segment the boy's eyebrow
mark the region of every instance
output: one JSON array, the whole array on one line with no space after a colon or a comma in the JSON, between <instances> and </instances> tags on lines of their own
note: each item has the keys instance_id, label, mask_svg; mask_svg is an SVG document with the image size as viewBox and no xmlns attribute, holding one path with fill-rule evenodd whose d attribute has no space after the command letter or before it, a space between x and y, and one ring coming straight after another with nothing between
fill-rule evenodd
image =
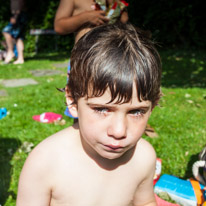
<instances>
[{"instance_id":1,"label":"boy's eyebrow","mask_svg":"<svg viewBox=\"0 0 206 206\"><path fill-rule=\"evenodd\" d=\"M115 106L119 104L116 104L112 105L104 104L92 103L88 103L88 101L86 104L91 107L101 107L112 108L110 109L117 107ZM141 104L137 106L131 106L130 110L141 109L139 108L147 110L150 108L150 105L143 104L145 105L142 104L141 106Z\"/></svg>"}]
</instances>

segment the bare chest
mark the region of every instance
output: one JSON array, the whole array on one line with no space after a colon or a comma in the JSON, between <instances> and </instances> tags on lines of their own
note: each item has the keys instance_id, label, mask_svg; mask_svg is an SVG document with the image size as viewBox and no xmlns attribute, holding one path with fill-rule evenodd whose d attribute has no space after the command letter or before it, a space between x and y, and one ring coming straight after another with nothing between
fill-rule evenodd
<instances>
[{"instance_id":1,"label":"bare chest","mask_svg":"<svg viewBox=\"0 0 206 206\"><path fill-rule=\"evenodd\" d=\"M72 205L79 206L116 206L123 206L132 205L132 202L135 191L138 184L138 180L133 172L124 173L124 171L105 172L91 168L81 169L77 171L73 168L72 170L71 167L69 171L64 170L60 176L56 178L55 182L56 182L52 195L51 206L67 206Z\"/></svg>"},{"instance_id":2,"label":"bare chest","mask_svg":"<svg viewBox=\"0 0 206 206\"><path fill-rule=\"evenodd\" d=\"M94 0L74 0L74 8L75 6L74 11L74 15L76 15L80 13L85 11L89 11L93 9L92 8L91 6L94 4Z\"/></svg>"}]
</instances>

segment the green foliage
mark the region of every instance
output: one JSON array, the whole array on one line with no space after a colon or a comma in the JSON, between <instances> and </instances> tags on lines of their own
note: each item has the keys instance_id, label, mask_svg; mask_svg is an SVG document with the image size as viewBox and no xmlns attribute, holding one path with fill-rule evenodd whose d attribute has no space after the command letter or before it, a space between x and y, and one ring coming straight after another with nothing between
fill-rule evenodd
<instances>
[{"instance_id":1,"label":"green foliage","mask_svg":"<svg viewBox=\"0 0 206 206\"><path fill-rule=\"evenodd\" d=\"M50 1L49 4L48 9L47 9L43 23L44 28L53 28L54 19L56 10L57 8L57 3L52 1Z\"/></svg>"},{"instance_id":2,"label":"green foliage","mask_svg":"<svg viewBox=\"0 0 206 206\"><path fill-rule=\"evenodd\" d=\"M204 15L205 12L202 6L203 1L199 0L195 1L184 1L174 0L172 1L158 0L142 1L130 0L129 14L131 22L137 26L151 31L154 39L158 42L164 47L173 46L179 46L188 47L193 46L205 48L206 42L204 37L206 33L206 29L202 20L205 19Z\"/></svg>"},{"instance_id":3,"label":"green foliage","mask_svg":"<svg viewBox=\"0 0 206 206\"><path fill-rule=\"evenodd\" d=\"M35 50L35 36L32 36L28 34L26 36L25 46L24 44L25 50L27 53L34 52Z\"/></svg>"}]
</instances>

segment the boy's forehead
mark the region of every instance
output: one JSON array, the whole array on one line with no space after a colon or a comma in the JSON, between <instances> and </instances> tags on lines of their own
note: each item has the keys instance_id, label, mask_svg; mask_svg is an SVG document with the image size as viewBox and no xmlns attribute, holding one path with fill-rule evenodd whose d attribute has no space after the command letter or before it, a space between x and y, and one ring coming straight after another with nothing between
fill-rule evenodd
<instances>
[{"instance_id":1,"label":"boy's forehead","mask_svg":"<svg viewBox=\"0 0 206 206\"><path fill-rule=\"evenodd\" d=\"M86 103L90 104L105 105L109 103L109 105L119 105L124 104L124 102L122 103L117 103L116 104L117 100L116 98L113 102L110 102L112 98L111 93L112 92L108 89L106 89L106 90L102 96L95 97L91 96L83 98L88 102ZM133 91L131 100L128 103L128 104L141 106L150 107L151 105L151 101L148 100L146 101L143 100L139 101L136 89L137 88L133 86Z\"/></svg>"}]
</instances>

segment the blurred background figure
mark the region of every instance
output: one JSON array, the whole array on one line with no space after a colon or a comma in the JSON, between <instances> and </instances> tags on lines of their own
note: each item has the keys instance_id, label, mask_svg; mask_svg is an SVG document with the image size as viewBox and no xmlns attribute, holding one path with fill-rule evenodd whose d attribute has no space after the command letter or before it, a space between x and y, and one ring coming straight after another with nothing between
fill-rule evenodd
<instances>
[{"instance_id":1,"label":"blurred background figure","mask_svg":"<svg viewBox=\"0 0 206 206\"><path fill-rule=\"evenodd\" d=\"M10 3L11 13L11 17L9 23L3 28L2 32L6 42L6 47L7 51L4 63L8 64L12 61L14 57L17 57L16 61L13 62L13 64L23 64L24 62L24 57L23 53L24 49L24 42L23 42L25 30L26 22L27 22L26 9L25 0L11 0Z\"/></svg>"},{"instance_id":2,"label":"blurred background figure","mask_svg":"<svg viewBox=\"0 0 206 206\"><path fill-rule=\"evenodd\" d=\"M119 20L125 24L129 19L128 14L126 8L129 5L125 1L119 0L114 1L112 0L103 0L99 1L91 0L60 0L59 6L56 13L54 24L55 31L59 34L63 35L71 33L75 33L75 44L79 38L96 26L98 26L109 22L110 20L109 16L105 15L107 14L106 10L112 9L113 5L117 4L122 4L121 9L118 5L115 13L117 13L116 16L118 16L117 20ZM105 7L105 9L101 8Z\"/></svg>"}]
</instances>

